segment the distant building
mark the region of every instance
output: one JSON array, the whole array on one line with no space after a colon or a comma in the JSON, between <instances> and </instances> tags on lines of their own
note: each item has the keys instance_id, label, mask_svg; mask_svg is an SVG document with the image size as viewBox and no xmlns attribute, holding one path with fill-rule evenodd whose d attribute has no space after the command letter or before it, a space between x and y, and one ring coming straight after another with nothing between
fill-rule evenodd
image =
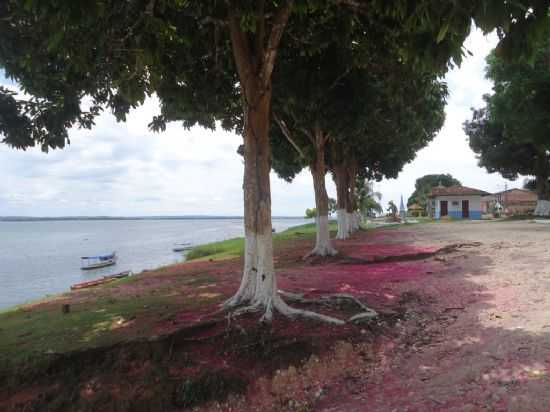
<instances>
[{"instance_id":1,"label":"distant building","mask_svg":"<svg viewBox=\"0 0 550 412\"><path fill-rule=\"evenodd\" d=\"M482 213L492 213L491 206L497 202L503 207L503 213L508 215L519 214L526 214L531 213L535 210L537 202L537 194L533 191L522 189L517 189L515 188L496 193L487 195L482 197Z\"/></svg>"},{"instance_id":2,"label":"distant building","mask_svg":"<svg viewBox=\"0 0 550 412\"><path fill-rule=\"evenodd\" d=\"M481 197L489 194L484 191L462 186L455 186L445 187L440 185L433 188L431 192L428 196L428 215L436 219L439 219L446 216L459 219L481 219L482 214Z\"/></svg>"}]
</instances>

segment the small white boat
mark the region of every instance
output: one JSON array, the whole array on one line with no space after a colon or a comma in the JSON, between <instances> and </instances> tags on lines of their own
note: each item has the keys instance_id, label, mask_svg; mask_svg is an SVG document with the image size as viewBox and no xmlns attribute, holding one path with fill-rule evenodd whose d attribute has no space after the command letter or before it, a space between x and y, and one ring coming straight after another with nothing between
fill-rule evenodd
<instances>
[{"instance_id":1,"label":"small white boat","mask_svg":"<svg viewBox=\"0 0 550 412\"><path fill-rule=\"evenodd\" d=\"M111 252L113 253L103 255L93 256L87 256L81 257L81 270L88 270L100 268L113 265L117 263L117 257L116 252Z\"/></svg>"},{"instance_id":2,"label":"small white boat","mask_svg":"<svg viewBox=\"0 0 550 412\"><path fill-rule=\"evenodd\" d=\"M189 250L193 247L191 243L189 242L185 242L183 243L175 243L172 250L175 252L179 252Z\"/></svg>"}]
</instances>

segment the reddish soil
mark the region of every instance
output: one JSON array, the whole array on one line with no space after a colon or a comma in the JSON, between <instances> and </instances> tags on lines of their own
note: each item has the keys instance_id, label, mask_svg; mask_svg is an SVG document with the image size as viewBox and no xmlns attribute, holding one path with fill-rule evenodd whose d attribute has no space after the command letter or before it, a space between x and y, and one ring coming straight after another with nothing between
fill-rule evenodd
<instances>
[{"instance_id":1,"label":"reddish soil","mask_svg":"<svg viewBox=\"0 0 550 412\"><path fill-rule=\"evenodd\" d=\"M451 242L481 241L482 246L440 258L441 267L433 273L406 281L407 289L420 292L429 299L431 315L422 320L420 331L412 334L405 321L399 338L388 342L378 354L378 360L369 371L350 386L337 385L314 409L326 411L550 411L550 226L523 222L473 223L416 226L412 239L415 245L439 246Z\"/></svg>"},{"instance_id":2,"label":"reddish soil","mask_svg":"<svg viewBox=\"0 0 550 412\"><path fill-rule=\"evenodd\" d=\"M107 293L130 297L169 289L175 298L189 303L168 317L155 319L145 334L109 347L62 355L40 376L0 391L0 410L36 411L41 410L147 411L151 410L318 411L458 411L469 410L550 411L550 253L550 226L493 222L431 224L357 233L350 240L335 242L342 255L333 258L301 260L312 244L305 241L291 241L279 248L276 259L279 288L313 297L333 293L350 293L380 313L379 320L361 325L332 326L306 321L293 321L277 317L269 328L260 326L255 316L215 321L217 304L237 290L241 265L238 260L189 263L153 271L128 284L72 294L66 300L73 302L95 299ZM357 307L310 306L306 308L346 319L357 312ZM432 252L448 244L482 242L474 247L466 245L451 252L413 261L414 254ZM372 260L386 256L406 256L407 260L378 263ZM132 326L136 329L146 321L138 317Z\"/></svg>"}]
</instances>

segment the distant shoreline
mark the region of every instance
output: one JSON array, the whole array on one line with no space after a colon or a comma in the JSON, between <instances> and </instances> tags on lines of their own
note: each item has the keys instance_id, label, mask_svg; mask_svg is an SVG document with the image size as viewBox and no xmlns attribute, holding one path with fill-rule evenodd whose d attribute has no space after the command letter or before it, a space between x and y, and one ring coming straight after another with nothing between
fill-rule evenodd
<instances>
[{"instance_id":1,"label":"distant shoreline","mask_svg":"<svg viewBox=\"0 0 550 412\"><path fill-rule=\"evenodd\" d=\"M118 220L122 221L137 220L244 220L243 216L213 216L207 215L203 216L199 215L188 215L184 216L137 216L133 217L115 216L73 216L51 217L39 217L17 216L0 216L0 222L28 222L51 221L106 221L104 220L113 221ZM304 219L304 216L273 216L272 219Z\"/></svg>"}]
</instances>

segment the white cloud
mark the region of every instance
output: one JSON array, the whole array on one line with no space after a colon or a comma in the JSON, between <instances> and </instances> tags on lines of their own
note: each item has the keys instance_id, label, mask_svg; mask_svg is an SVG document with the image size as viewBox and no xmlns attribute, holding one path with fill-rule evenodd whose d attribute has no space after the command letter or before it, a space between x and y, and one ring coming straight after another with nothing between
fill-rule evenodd
<instances>
[{"instance_id":1,"label":"white cloud","mask_svg":"<svg viewBox=\"0 0 550 412\"><path fill-rule=\"evenodd\" d=\"M242 140L239 136L221 131L212 131L196 128L185 130L178 124L171 124L164 133L152 133L146 128L152 117L159 112L156 99L149 99L146 104L131 113L126 123L117 123L112 115L105 113L97 121L94 130L71 130L71 145L64 149L45 154L36 149L21 152L0 144L0 215L160 215L209 214L242 215L242 187L243 163L236 151ZM401 193L405 199L413 192L415 179L427 173L450 173L467 185L491 191L501 189L504 181L499 175L490 175L480 169L462 131L462 122L470 117L470 106L478 106L482 103L481 96L490 90L490 84L484 77L485 56L496 44L495 36L483 37L479 31L474 31L465 45L475 55L466 59L462 66L450 72L446 78L450 89L445 126L435 140L427 147L419 152L414 162L405 166L398 179L382 181L376 188L384 193L384 202L392 199L398 203ZM271 175L273 215L301 215L307 207L312 207L314 203L311 174L306 170L297 176L292 185ZM331 178L327 176L328 194L335 198L335 190ZM0 84L14 85L0 75Z\"/></svg>"}]
</instances>

